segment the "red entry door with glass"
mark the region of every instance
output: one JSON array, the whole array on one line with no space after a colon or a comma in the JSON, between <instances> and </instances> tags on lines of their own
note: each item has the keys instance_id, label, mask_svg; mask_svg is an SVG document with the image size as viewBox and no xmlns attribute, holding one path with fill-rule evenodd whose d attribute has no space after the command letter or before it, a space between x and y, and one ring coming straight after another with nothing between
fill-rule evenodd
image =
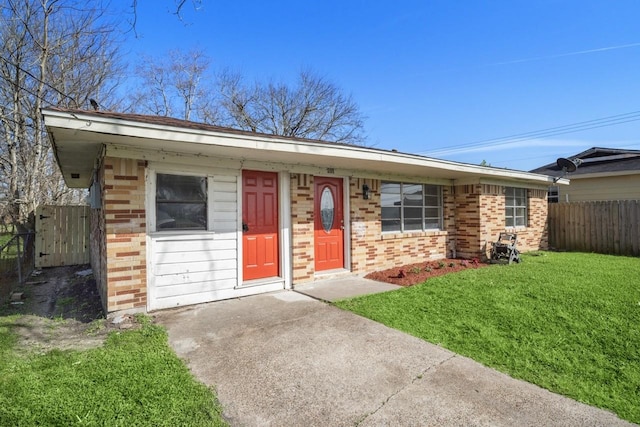
<instances>
[{"instance_id":1,"label":"red entry door with glass","mask_svg":"<svg viewBox=\"0 0 640 427\"><path fill-rule=\"evenodd\" d=\"M321 177L314 177L314 228L315 270L319 271L344 268L344 227L342 186L343 182L341 178Z\"/></svg>"}]
</instances>

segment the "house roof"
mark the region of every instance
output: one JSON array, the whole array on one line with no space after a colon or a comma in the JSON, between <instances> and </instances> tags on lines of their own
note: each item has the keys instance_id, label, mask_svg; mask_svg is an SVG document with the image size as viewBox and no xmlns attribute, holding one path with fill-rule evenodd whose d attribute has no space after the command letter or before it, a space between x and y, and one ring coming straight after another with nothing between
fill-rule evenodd
<instances>
[{"instance_id":1,"label":"house roof","mask_svg":"<svg viewBox=\"0 0 640 427\"><path fill-rule=\"evenodd\" d=\"M343 171L358 171L358 176L407 176L448 182L452 184L489 183L503 183L507 185L543 188L553 181L553 177L535 173L441 160L412 154L346 144L249 132L166 117L101 111L91 111L54 108L44 108L42 112L55 155L68 187L85 188L91 184L92 175L100 155L106 145L149 152L197 156L207 156L245 162L262 162L292 166L296 168L328 168L337 174ZM568 184L568 180L562 179L559 183Z\"/></svg>"},{"instance_id":2,"label":"house roof","mask_svg":"<svg viewBox=\"0 0 640 427\"><path fill-rule=\"evenodd\" d=\"M587 150L569 157L568 158L572 160L579 159L581 162L576 170L567 175L572 179L576 179L599 176L634 174L640 173L640 150L632 150L598 147L593 147ZM565 175L564 171L555 162L535 169L530 172L554 176L556 177Z\"/></svg>"}]
</instances>

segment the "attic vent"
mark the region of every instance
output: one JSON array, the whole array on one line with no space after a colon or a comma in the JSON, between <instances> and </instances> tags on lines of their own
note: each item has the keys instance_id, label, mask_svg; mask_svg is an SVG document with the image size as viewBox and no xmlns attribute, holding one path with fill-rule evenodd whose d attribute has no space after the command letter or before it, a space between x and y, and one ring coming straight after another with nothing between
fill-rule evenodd
<instances>
[{"instance_id":1,"label":"attic vent","mask_svg":"<svg viewBox=\"0 0 640 427\"><path fill-rule=\"evenodd\" d=\"M71 173L71 178L74 179L78 179L80 178L80 174L78 173Z\"/></svg>"}]
</instances>

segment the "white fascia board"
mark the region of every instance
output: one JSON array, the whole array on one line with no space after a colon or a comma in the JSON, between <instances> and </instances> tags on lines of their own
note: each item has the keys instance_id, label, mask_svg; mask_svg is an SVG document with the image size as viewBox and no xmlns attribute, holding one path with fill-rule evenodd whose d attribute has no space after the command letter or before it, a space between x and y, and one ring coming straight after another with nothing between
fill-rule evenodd
<instances>
[{"instance_id":1,"label":"white fascia board","mask_svg":"<svg viewBox=\"0 0 640 427\"><path fill-rule=\"evenodd\" d=\"M440 185L454 185L453 179L433 178L415 175L384 173L367 170L336 168L306 165L293 165L289 163L249 160L242 161L236 158L229 158L217 156L207 156L145 149L115 144L106 144L106 152L108 157L129 158L140 160L144 160L158 164L169 164L184 168L193 166L195 167L220 168L236 170L245 169L297 173L326 176L355 177L369 179L376 179L390 181L400 181Z\"/></svg>"},{"instance_id":2,"label":"white fascia board","mask_svg":"<svg viewBox=\"0 0 640 427\"><path fill-rule=\"evenodd\" d=\"M372 162L398 166L399 171L410 166L434 170L442 173L451 173L453 177L475 176L492 177L518 181L542 183L553 183L553 177L527 172L494 168L429 158L411 154L392 152L356 146L305 141L299 141L276 137L268 137L260 135L235 134L215 131L166 126L135 121L51 110L43 111L47 127L59 127L77 131L101 134L96 136L104 141L110 134L121 143L129 144L117 136L133 138L130 145L142 144L150 148L154 145L153 140L171 142L175 148L175 143L188 143L211 147L224 147L242 150L254 150L267 151L285 156L310 156L346 160L358 169L358 165L365 165ZM366 166L361 169L372 169Z\"/></svg>"}]
</instances>

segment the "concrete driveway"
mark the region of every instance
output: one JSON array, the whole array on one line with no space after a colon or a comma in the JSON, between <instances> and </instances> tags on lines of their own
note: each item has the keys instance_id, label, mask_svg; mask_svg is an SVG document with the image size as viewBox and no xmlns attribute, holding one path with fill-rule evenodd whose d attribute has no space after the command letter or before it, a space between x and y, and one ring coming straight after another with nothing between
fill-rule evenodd
<instances>
[{"instance_id":1,"label":"concrete driveway","mask_svg":"<svg viewBox=\"0 0 640 427\"><path fill-rule=\"evenodd\" d=\"M226 417L232 426L444 426L450 425L490 426L614 426L631 425L612 414L554 394L531 384L516 380L449 351L293 291L242 298L158 313L156 319L168 329L170 343L200 381L216 388Z\"/></svg>"}]
</instances>

